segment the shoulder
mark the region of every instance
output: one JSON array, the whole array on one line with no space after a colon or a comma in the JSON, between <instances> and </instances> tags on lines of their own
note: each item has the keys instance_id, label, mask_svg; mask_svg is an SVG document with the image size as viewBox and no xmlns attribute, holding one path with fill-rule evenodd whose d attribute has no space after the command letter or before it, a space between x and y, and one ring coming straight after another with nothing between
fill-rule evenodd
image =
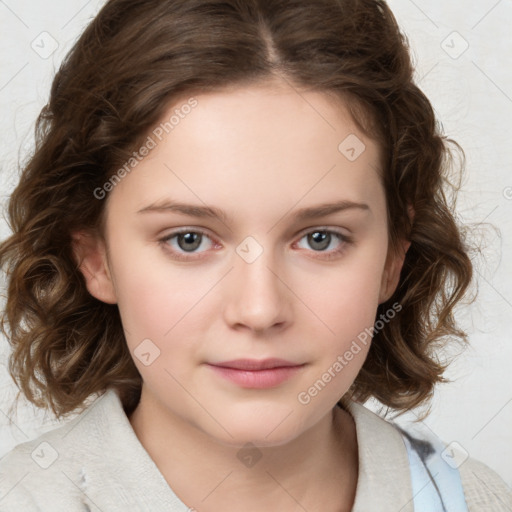
<instances>
[{"instance_id":1,"label":"shoulder","mask_svg":"<svg viewBox=\"0 0 512 512\"><path fill-rule=\"evenodd\" d=\"M512 512L512 490L496 472L483 463L473 458L468 458L459 468L461 478L468 507L470 512Z\"/></svg>"},{"instance_id":2,"label":"shoulder","mask_svg":"<svg viewBox=\"0 0 512 512\"><path fill-rule=\"evenodd\" d=\"M17 445L0 459L0 512L62 511L71 512L88 510L85 504L83 489L86 484L84 477L85 467L89 472L93 468L101 469L102 461L101 452L103 451L101 427L98 423L98 401L103 399L104 395L73 419L29 441ZM116 400L110 393L105 400Z\"/></svg>"},{"instance_id":3,"label":"shoulder","mask_svg":"<svg viewBox=\"0 0 512 512\"><path fill-rule=\"evenodd\" d=\"M169 510L184 512L189 510L174 493L138 439L123 408L120 398L115 389L109 389L99 396L81 414L62 426L48 432L31 441L18 445L0 460L0 512L87 512L98 510L111 512Z\"/></svg>"},{"instance_id":4,"label":"shoulder","mask_svg":"<svg viewBox=\"0 0 512 512\"><path fill-rule=\"evenodd\" d=\"M358 489L361 501L366 493L373 494L367 484L368 476L371 480L373 491L377 490L396 500L400 497L401 502L405 503L403 510L412 510L411 502L413 498L410 469L406 445L397 426L359 403L353 402L348 405L348 409L354 420L357 428L360 469ZM464 496L469 512L512 512L512 492L499 475L485 464L473 458L467 458L458 468ZM387 478L385 474L392 474L393 478ZM425 440L429 440L428 435ZM372 500L371 505L375 505Z\"/></svg>"},{"instance_id":5,"label":"shoulder","mask_svg":"<svg viewBox=\"0 0 512 512\"><path fill-rule=\"evenodd\" d=\"M49 431L30 441L19 444L0 459L0 512L16 512L22 510L28 512L43 510L41 504L51 505L56 510L67 510L71 512L84 509L72 507L74 502L80 503L79 490L65 477L69 473L73 474L73 465L66 449L66 444L62 438L68 430L63 426ZM66 501L59 502L59 495L65 497Z\"/></svg>"}]
</instances>

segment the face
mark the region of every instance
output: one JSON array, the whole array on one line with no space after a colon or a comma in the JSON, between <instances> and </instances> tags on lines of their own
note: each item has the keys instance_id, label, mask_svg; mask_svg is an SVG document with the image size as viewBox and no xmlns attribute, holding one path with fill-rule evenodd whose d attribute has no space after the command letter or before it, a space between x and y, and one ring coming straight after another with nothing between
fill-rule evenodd
<instances>
[{"instance_id":1,"label":"face","mask_svg":"<svg viewBox=\"0 0 512 512\"><path fill-rule=\"evenodd\" d=\"M88 274L89 291L101 300L118 303L128 346L144 382L142 400L152 400L164 418L182 421L227 444L279 445L293 439L327 416L358 375L369 347L357 338L374 324L377 306L390 296L399 267L389 258L385 195L379 176L379 149L377 143L359 131L341 103L321 92L296 93L295 89L260 85L194 96L198 104L167 134L161 130L149 134L156 144L109 193L107 198L105 237L108 249L106 256L100 247ZM173 104L162 120L168 120L179 104Z\"/></svg>"}]
</instances>

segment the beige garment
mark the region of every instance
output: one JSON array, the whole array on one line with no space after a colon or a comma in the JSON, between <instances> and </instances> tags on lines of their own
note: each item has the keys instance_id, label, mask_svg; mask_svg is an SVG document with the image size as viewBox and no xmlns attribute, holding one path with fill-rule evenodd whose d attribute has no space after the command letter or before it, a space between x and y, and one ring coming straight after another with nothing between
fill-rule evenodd
<instances>
[{"instance_id":1,"label":"beige garment","mask_svg":"<svg viewBox=\"0 0 512 512\"><path fill-rule=\"evenodd\" d=\"M351 403L348 410L355 420L359 450L359 471L355 502L351 512L413 512L413 500L407 452L401 434L393 425L360 404ZM469 512L512 512L512 491L496 473L483 463L469 458L459 468L466 501Z\"/></svg>"},{"instance_id":2,"label":"beige garment","mask_svg":"<svg viewBox=\"0 0 512 512\"><path fill-rule=\"evenodd\" d=\"M115 390L108 390L81 414L67 423L17 446L0 460L0 512L175 512L191 511L174 493L135 435ZM413 512L412 496L407 453L400 434L393 426L360 404L351 404L349 410L354 418L357 430L359 453L359 475L353 512ZM512 511L512 493L496 473L483 464L468 459L461 467L462 479L470 512L491 512Z\"/></svg>"}]
</instances>

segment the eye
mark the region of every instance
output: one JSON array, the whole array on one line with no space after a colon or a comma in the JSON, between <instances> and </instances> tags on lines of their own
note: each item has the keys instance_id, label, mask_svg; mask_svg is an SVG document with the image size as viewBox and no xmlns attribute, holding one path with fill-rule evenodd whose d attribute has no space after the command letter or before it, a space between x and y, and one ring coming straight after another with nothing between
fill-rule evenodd
<instances>
[{"instance_id":1,"label":"eye","mask_svg":"<svg viewBox=\"0 0 512 512\"><path fill-rule=\"evenodd\" d=\"M346 249L346 245L352 242L350 237L339 232L327 229L314 229L316 230L310 231L303 236L298 243L299 248L308 248L306 247L300 247L301 240L304 240L314 252L325 253L321 255L330 258L338 255Z\"/></svg>"},{"instance_id":2,"label":"eye","mask_svg":"<svg viewBox=\"0 0 512 512\"><path fill-rule=\"evenodd\" d=\"M187 254L193 255L199 253L205 252L207 250L212 248L214 244L213 242L206 232L200 230L184 229L173 233L172 233L159 240L167 250L171 252L174 257L178 259L190 259ZM198 251L201 247L203 250Z\"/></svg>"},{"instance_id":3,"label":"eye","mask_svg":"<svg viewBox=\"0 0 512 512\"><path fill-rule=\"evenodd\" d=\"M178 231L175 231L167 235L159 241L170 254L174 258L180 260L188 260L202 258L201 254L205 253L216 245L209 235L204 230L185 228ZM302 249L309 249L300 245L303 239L315 253L320 253L318 257L329 259L337 256L346 250L346 246L352 242L351 237L330 229L317 228L304 234L296 245Z\"/></svg>"}]
</instances>

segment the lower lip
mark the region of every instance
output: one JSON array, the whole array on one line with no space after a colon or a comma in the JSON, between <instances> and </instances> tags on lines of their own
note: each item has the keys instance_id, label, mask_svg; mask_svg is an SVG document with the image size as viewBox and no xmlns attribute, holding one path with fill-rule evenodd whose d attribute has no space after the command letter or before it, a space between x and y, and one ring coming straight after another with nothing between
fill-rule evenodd
<instances>
[{"instance_id":1,"label":"lower lip","mask_svg":"<svg viewBox=\"0 0 512 512\"><path fill-rule=\"evenodd\" d=\"M208 365L212 369L221 376L243 388L263 389L275 387L289 379L301 369L305 365L285 367L281 367L259 370L244 370Z\"/></svg>"}]
</instances>

